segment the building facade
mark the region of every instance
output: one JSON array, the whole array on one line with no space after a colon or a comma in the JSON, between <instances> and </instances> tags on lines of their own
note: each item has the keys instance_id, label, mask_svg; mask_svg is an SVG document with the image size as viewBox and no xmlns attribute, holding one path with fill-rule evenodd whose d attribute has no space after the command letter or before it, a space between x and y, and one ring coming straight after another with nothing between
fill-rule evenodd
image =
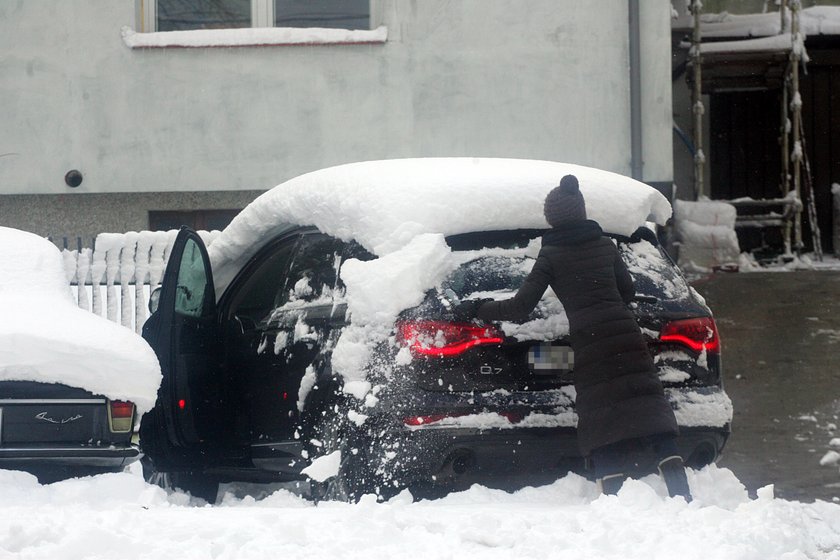
<instances>
[{"instance_id":1,"label":"building facade","mask_svg":"<svg viewBox=\"0 0 840 560\"><path fill-rule=\"evenodd\" d=\"M548 0L372 0L346 2L282 0L73 0L0 2L0 199L0 223L75 244L100 232L168 228L180 222L207 228L219 227L258 194L293 176L328 166L361 160L433 156L492 156L565 161L627 174L669 190L673 179L670 44L671 3L667 0L566 2Z\"/></svg>"}]
</instances>

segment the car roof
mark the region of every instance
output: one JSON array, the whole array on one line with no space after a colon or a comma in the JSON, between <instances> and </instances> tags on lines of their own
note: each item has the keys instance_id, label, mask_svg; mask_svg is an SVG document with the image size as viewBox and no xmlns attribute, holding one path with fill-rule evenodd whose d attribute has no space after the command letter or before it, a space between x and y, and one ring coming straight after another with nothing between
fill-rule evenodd
<instances>
[{"instance_id":1,"label":"car roof","mask_svg":"<svg viewBox=\"0 0 840 560\"><path fill-rule=\"evenodd\" d=\"M671 208L666 198L654 188L625 176L585 166L550 161L460 157L456 158L420 158L373 161L342 165L308 173L285 182L263 194L242 211L212 243L209 250L214 272L228 263L241 260L243 254L253 255L282 224L317 226L320 231L346 241L355 240L372 253L381 256L403 248L417 236L426 233L456 234L479 231L547 227L542 211L545 195L567 174L577 175L586 202L588 215L610 233L629 236L647 221L664 224L671 215Z\"/></svg>"}]
</instances>

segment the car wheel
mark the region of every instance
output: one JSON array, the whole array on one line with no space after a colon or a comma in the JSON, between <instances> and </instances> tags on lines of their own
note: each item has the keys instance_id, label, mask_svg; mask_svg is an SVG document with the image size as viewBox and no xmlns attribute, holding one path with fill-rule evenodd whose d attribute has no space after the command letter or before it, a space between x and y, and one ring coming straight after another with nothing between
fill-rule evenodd
<instances>
[{"instance_id":1,"label":"car wheel","mask_svg":"<svg viewBox=\"0 0 840 560\"><path fill-rule=\"evenodd\" d=\"M159 471L148 456L143 456L140 460L144 479L150 484L159 486L165 490L169 491L173 490L172 482L170 477L170 473L163 471Z\"/></svg>"},{"instance_id":2,"label":"car wheel","mask_svg":"<svg viewBox=\"0 0 840 560\"><path fill-rule=\"evenodd\" d=\"M337 474L322 482L310 480L311 498L316 501L333 501L356 502L365 494L378 493L378 479L370 459L371 442L369 437L356 427L340 422L335 416L322 419L315 431L316 435L315 439L320 445L309 448L310 457L327 455L336 451L340 451L340 462Z\"/></svg>"},{"instance_id":3,"label":"car wheel","mask_svg":"<svg viewBox=\"0 0 840 560\"><path fill-rule=\"evenodd\" d=\"M194 497L203 499L211 504L216 503L219 487L219 479L206 474L198 472L172 471L173 472L160 471L156 468L153 462L144 456L141 460L144 478L147 482L158 486L169 492L177 490L187 493Z\"/></svg>"}]
</instances>

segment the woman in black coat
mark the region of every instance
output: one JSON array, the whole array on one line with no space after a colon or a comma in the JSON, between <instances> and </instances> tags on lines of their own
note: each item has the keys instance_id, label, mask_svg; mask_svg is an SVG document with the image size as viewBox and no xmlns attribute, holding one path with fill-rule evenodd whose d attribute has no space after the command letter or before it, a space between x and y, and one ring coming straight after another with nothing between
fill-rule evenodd
<instances>
[{"instance_id":1,"label":"woman in black coat","mask_svg":"<svg viewBox=\"0 0 840 560\"><path fill-rule=\"evenodd\" d=\"M647 474L656 463L672 495L690 496L682 461L677 451L675 439L678 429L674 414L666 398L647 344L628 305L635 295L634 285L613 241L605 236L597 223L586 219L585 205L576 177L567 174L545 200L544 213L552 229L544 235L541 250L533 268L514 297L504 301L466 301L456 308L456 315L489 321L526 319L550 285L563 306L569 320L571 345L575 356L574 372L579 445L583 454L591 456L596 475L605 493L616 493L628 474Z\"/></svg>"}]
</instances>

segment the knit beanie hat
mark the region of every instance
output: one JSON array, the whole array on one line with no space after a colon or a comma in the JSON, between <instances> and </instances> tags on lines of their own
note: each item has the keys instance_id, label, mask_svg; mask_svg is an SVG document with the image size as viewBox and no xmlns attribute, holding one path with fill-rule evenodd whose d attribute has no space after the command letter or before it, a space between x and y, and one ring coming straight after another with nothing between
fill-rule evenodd
<instances>
[{"instance_id":1,"label":"knit beanie hat","mask_svg":"<svg viewBox=\"0 0 840 560\"><path fill-rule=\"evenodd\" d=\"M547 221L553 228L568 222L587 220L584 198L580 192L577 178L573 175L566 175L561 179L559 186L550 191L544 202L544 213Z\"/></svg>"}]
</instances>

